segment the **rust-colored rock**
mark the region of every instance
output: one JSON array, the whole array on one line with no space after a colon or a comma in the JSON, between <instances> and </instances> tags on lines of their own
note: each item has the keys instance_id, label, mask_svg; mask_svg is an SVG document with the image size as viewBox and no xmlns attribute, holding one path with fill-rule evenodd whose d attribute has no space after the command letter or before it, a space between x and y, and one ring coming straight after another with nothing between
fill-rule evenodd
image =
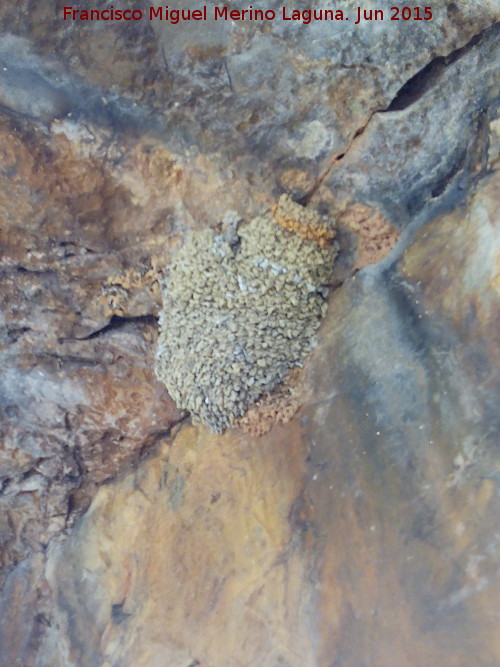
<instances>
[{"instance_id":1,"label":"rust-colored rock","mask_svg":"<svg viewBox=\"0 0 500 667\"><path fill-rule=\"evenodd\" d=\"M357 246L355 252L356 260L354 264L355 270L371 264L375 264L383 259L391 250L399 238L400 232L391 225L380 213L358 203L348 206L340 218L339 223L355 234L357 239Z\"/></svg>"},{"instance_id":2,"label":"rust-colored rock","mask_svg":"<svg viewBox=\"0 0 500 667\"><path fill-rule=\"evenodd\" d=\"M137 245L130 251L149 213L143 208L145 218L131 217L130 195L96 149L94 155L82 155L82 147L59 133L50 139L4 119L0 124L0 147L3 157L0 179L1 241L2 245L0 283L1 287L2 331L0 342L1 432L0 467L3 516L1 546L2 577L16 564L32 553L45 548L52 537L66 528L90 503L95 486L113 477L142 456L182 417L152 372L156 324L154 313L159 301L159 283L170 245L165 234L161 262L154 254L153 246ZM130 218L118 243L116 223L124 217ZM135 269L124 269L131 262Z\"/></svg>"}]
</instances>

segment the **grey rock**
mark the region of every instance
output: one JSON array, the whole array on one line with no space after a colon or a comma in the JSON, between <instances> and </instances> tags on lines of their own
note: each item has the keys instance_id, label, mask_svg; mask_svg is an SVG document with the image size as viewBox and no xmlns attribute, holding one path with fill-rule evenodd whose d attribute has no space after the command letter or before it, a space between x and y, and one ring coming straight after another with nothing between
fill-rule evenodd
<instances>
[{"instance_id":1,"label":"grey rock","mask_svg":"<svg viewBox=\"0 0 500 667\"><path fill-rule=\"evenodd\" d=\"M21 68L4 64L0 59L0 105L9 112L16 114L21 114L48 124L55 119L65 117L72 108L71 100L65 91L55 87L39 73Z\"/></svg>"}]
</instances>

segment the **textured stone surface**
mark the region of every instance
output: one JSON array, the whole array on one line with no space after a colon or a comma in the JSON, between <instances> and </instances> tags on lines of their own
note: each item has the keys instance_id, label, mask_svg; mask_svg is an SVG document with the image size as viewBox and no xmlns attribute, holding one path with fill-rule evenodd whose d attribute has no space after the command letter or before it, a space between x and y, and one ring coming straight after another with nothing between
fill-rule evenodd
<instances>
[{"instance_id":1,"label":"textured stone surface","mask_svg":"<svg viewBox=\"0 0 500 667\"><path fill-rule=\"evenodd\" d=\"M88 513L66 542L51 549L46 572L47 584L57 602L42 652L49 664L117 664L288 665L496 665L500 659L497 602L500 593L498 523L499 424L496 400L500 390L499 370L492 363L499 356L498 324L499 178L487 180L467 209L441 215L420 230L406 250L388 263L364 270L335 293L316 349L308 366L309 400L294 420L258 439L233 431L217 438L201 428L183 428L169 446L118 483L100 489Z\"/></svg>"},{"instance_id":2,"label":"textured stone surface","mask_svg":"<svg viewBox=\"0 0 500 667\"><path fill-rule=\"evenodd\" d=\"M361 272L338 292L329 314L332 319L311 368L319 400L304 411L309 442L313 444L309 464L317 476L307 487L316 525L324 526L314 547L320 570L323 641L318 664L329 664L331 654L343 656L339 664L495 664L499 659L497 603L500 587L498 575L499 547L496 523L499 516L498 472L500 460L498 412L495 405L500 390L498 322L499 176L485 183L467 209L440 216L420 230L399 260ZM332 363L332 374L319 373L326 363ZM350 580L347 591L341 582Z\"/></svg>"},{"instance_id":3,"label":"textured stone surface","mask_svg":"<svg viewBox=\"0 0 500 667\"><path fill-rule=\"evenodd\" d=\"M142 456L180 417L180 413L157 382L152 371L156 324L153 314L158 293L159 271L154 271L155 243L148 245L148 216L134 216L131 196L101 157L85 155L85 147L58 134L48 137L40 131L16 126L14 121L3 119L0 131L0 149L2 153L0 209L2 214L0 274L1 331L0 338L0 430L1 434L0 471L2 494L2 575L32 551L45 548L50 538L70 524L74 515L88 506L93 488ZM160 256L168 249L167 231L157 240ZM137 246L140 234L146 241ZM118 224L123 230L118 241Z\"/></svg>"},{"instance_id":4,"label":"textured stone surface","mask_svg":"<svg viewBox=\"0 0 500 667\"><path fill-rule=\"evenodd\" d=\"M305 183L306 192L348 146L356 133L368 122L374 112L388 108L402 86L436 58L442 59L463 46L499 18L495 2L474 0L460 3L436 2L432 22L384 22L374 25L354 26L357 3L343 0L337 6L351 16L350 22L316 22L306 26L277 20L271 24L242 21L227 26L200 22L180 29L165 22L145 21L128 25L99 22L83 24L60 20L61 8L46 10L42 2L23 15L23 5L2 7L0 17L3 30L13 36L4 39L0 59L30 76L36 75L52 88L44 97L53 100L52 87L73 101L71 112L78 118L83 115L115 127L154 129L169 139L169 145L181 153L213 155L224 174L224 187L233 189L240 179L248 180L254 207L256 191L280 193L285 186L298 195ZM47 119L47 109L36 110L36 87L31 87L33 98L11 101L10 108ZM240 197L241 213L248 214L248 201ZM378 5L390 13L391 1L383 0ZM137 2L126 0L121 7L137 7ZM60 107L53 101L52 116L57 117ZM242 0L231 4L240 8L249 6ZM42 64L36 59L36 52L45 56ZM6 102L13 96L6 88ZM209 218L218 214L213 206ZM322 6L316 1L309 6Z\"/></svg>"},{"instance_id":5,"label":"textured stone surface","mask_svg":"<svg viewBox=\"0 0 500 667\"><path fill-rule=\"evenodd\" d=\"M328 25L194 25L186 33L167 24L64 24L48 2L0 6L0 313L0 665L305 665L495 665L499 663L498 589L498 295L499 37L495 2L438 3L430 24ZM188 424L152 372L161 282L177 248L192 230L214 228L230 210L247 222L270 207L284 190L337 222L340 253L334 267L329 311L303 379L252 413L248 430L255 435L269 428L269 414L290 416L302 404L296 417L259 438L235 430L219 438Z\"/></svg>"}]
</instances>

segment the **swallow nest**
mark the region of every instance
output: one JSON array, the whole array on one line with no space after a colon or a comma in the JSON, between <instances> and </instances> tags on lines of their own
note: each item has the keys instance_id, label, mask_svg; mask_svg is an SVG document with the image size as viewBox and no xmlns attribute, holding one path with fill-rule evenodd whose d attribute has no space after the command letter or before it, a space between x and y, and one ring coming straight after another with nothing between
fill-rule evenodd
<instances>
[{"instance_id":1,"label":"swallow nest","mask_svg":"<svg viewBox=\"0 0 500 667\"><path fill-rule=\"evenodd\" d=\"M174 258L164 290L155 371L179 407L190 411L194 421L202 422L214 432L221 433L246 412L249 406L284 380L291 368L302 365L315 340L315 334L326 311L327 288L336 254L333 229L321 215L294 202L284 194L272 210L237 228L233 225L223 233L207 230L192 232Z\"/></svg>"}]
</instances>

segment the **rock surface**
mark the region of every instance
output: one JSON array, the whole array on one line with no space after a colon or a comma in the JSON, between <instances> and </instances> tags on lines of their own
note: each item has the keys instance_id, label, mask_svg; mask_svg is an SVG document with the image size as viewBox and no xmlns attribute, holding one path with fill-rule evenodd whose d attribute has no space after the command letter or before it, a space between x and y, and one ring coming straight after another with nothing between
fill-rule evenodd
<instances>
[{"instance_id":1,"label":"rock surface","mask_svg":"<svg viewBox=\"0 0 500 667\"><path fill-rule=\"evenodd\" d=\"M2 5L0 59L0 435L0 665L180 665L342 665L497 665L500 661L498 610L499 428L499 177L500 156L498 10L493 2L438 3L433 22L364 24L211 23L176 26L159 22L81 24L63 21L50 3ZM299 413L259 438L234 429L219 437L191 425L152 374L161 283L175 250L191 230L213 227L231 210L247 221L271 205L283 191L338 221L340 254L335 266L329 310L304 373ZM354 16L355 4L341 1L338 6Z\"/></svg>"}]
</instances>

